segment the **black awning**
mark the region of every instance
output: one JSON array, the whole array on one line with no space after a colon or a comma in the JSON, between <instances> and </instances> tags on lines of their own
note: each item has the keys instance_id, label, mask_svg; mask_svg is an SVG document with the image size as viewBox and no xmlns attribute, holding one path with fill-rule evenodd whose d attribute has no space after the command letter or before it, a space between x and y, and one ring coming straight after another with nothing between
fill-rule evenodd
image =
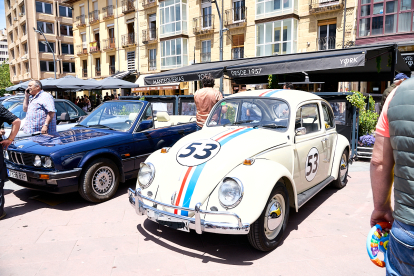
<instances>
[{"instance_id":1,"label":"black awning","mask_svg":"<svg viewBox=\"0 0 414 276\"><path fill-rule=\"evenodd\" d=\"M201 80L206 74L210 74L214 78L219 78L223 76L223 73L226 67L253 61L257 59L263 59L261 58L252 58L248 59L242 59L221 61L213 62L199 63L164 72L145 77L145 85L156 85L172 83L178 82L197 81Z\"/></svg>"},{"instance_id":2,"label":"black awning","mask_svg":"<svg viewBox=\"0 0 414 276\"><path fill-rule=\"evenodd\" d=\"M263 75L278 75L302 72L306 72L309 76L311 81L354 81L385 80L390 80L391 76L391 67L392 55L397 45L380 45L323 51L302 53L267 57L266 59L259 59L230 66L227 67L225 74L234 79L250 78ZM410 70L397 50L396 65L394 70L411 75Z\"/></svg>"}]
</instances>

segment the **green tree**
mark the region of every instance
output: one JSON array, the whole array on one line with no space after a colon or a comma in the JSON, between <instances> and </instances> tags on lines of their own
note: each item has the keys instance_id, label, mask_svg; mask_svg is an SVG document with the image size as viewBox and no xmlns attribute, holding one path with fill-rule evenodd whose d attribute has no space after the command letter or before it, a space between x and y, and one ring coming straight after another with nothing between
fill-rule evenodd
<instances>
[{"instance_id":1,"label":"green tree","mask_svg":"<svg viewBox=\"0 0 414 276\"><path fill-rule=\"evenodd\" d=\"M6 62L3 62L0 66L0 95L3 96L6 92L5 88L6 88L13 85L10 80L10 75L9 64L6 64Z\"/></svg>"},{"instance_id":2,"label":"green tree","mask_svg":"<svg viewBox=\"0 0 414 276\"><path fill-rule=\"evenodd\" d=\"M368 100L369 104L369 108L367 110L367 103L365 102L366 98L361 92L355 91L350 91L354 94L347 96L347 100L354 106L359 109L359 135L361 136L367 134L371 134L375 129L376 125L379 115L375 111L375 101L370 94Z\"/></svg>"}]
</instances>

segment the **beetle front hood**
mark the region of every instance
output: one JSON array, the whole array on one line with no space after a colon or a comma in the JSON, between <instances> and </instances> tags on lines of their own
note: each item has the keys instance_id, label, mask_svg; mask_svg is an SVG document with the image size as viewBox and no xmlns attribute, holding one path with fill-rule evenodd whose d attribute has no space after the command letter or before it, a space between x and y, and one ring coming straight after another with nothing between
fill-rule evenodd
<instances>
[{"instance_id":1,"label":"beetle front hood","mask_svg":"<svg viewBox=\"0 0 414 276\"><path fill-rule=\"evenodd\" d=\"M289 140L287 132L282 132L274 130L259 128L235 127L210 127L194 133L180 140L165 154L158 152L150 156L146 161L152 163L155 167L156 172L153 187L159 186L157 193L157 200L170 204L174 201L174 205L194 208L195 204L199 202L203 203L221 180L235 167L243 162L244 160L272 147L287 143ZM188 215L186 211L181 214Z\"/></svg>"}]
</instances>

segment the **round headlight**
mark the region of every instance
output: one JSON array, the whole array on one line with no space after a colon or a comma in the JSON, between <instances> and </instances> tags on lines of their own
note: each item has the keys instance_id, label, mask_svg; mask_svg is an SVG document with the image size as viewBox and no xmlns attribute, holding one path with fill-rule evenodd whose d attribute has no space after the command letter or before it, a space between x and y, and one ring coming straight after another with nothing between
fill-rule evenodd
<instances>
[{"instance_id":1,"label":"round headlight","mask_svg":"<svg viewBox=\"0 0 414 276\"><path fill-rule=\"evenodd\" d=\"M6 160L10 160L9 159L8 151L6 150L3 151L4 155L4 157Z\"/></svg>"},{"instance_id":2,"label":"round headlight","mask_svg":"<svg viewBox=\"0 0 414 276\"><path fill-rule=\"evenodd\" d=\"M218 191L220 204L225 208L228 209L236 207L240 202L243 196L244 190L243 191L243 186L240 180L236 178L232 178L229 177L225 178L220 186Z\"/></svg>"},{"instance_id":3,"label":"round headlight","mask_svg":"<svg viewBox=\"0 0 414 276\"><path fill-rule=\"evenodd\" d=\"M52 161L50 157L45 157L44 160L43 166L46 168L51 168L52 166Z\"/></svg>"},{"instance_id":4,"label":"round headlight","mask_svg":"<svg viewBox=\"0 0 414 276\"><path fill-rule=\"evenodd\" d=\"M138 173L138 181L140 186L144 189L150 186L154 178L155 174L155 167L150 163L141 163L140 165L140 169Z\"/></svg>"},{"instance_id":5,"label":"round headlight","mask_svg":"<svg viewBox=\"0 0 414 276\"><path fill-rule=\"evenodd\" d=\"M33 165L39 167L40 167L42 162L41 161L41 157L38 155L36 155L34 159L34 161Z\"/></svg>"}]
</instances>

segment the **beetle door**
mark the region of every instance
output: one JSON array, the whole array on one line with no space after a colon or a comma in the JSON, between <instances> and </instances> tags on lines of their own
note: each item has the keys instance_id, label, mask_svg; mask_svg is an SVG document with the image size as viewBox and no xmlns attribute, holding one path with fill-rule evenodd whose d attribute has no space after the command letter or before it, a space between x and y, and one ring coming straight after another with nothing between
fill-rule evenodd
<instances>
[{"instance_id":1,"label":"beetle door","mask_svg":"<svg viewBox=\"0 0 414 276\"><path fill-rule=\"evenodd\" d=\"M324 155L323 162L328 163L328 172L331 172L332 161L333 159L335 147L337 139L337 134L335 126L334 121L333 113L330 107L327 103L322 102L322 112L323 118L322 120L325 131L325 141L323 146L324 146L326 150Z\"/></svg>"},{"instance_id":2,"label":"beetle door","mask_svg":"<svg viewBox=\"0 0 414 276\"><path fill-rule=\"evenodd\" d=\"M321 127L321 118L319 110L319 105L316 103L310 103L299 107L296 113L295 124L295 133L297 129L302 127L306 129L306 134L295 135L295 152L294 177L297 187L297 192L300 193L316 185L328 177L329 163L325 163L322 159L326 153L326 149L324 145L326 136L324 128Z\"/></svg>"}]
</instances>

